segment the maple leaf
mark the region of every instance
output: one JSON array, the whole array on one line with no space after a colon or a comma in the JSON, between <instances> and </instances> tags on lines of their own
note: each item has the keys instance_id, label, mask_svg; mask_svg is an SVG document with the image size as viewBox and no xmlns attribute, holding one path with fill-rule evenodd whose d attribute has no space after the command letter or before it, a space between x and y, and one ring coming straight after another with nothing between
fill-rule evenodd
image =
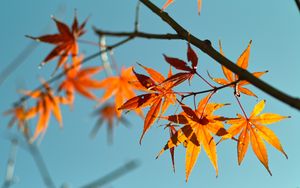
<instances>
[{"instance_id":1,"label":"maple leaf","mask_svg":"<svg viewBox=\"0 0 300 188\"><path fill-rule=\"evenodd\" d=\"M264 141L268 142L271 145L281 152L287 159L287 155L283 149L281 145L279 140L273 131L264 125L272 124L288 117L289 116L282 116L278 114L270 113L266 113L260 114L265 106L265 99L256 104L250 116L251 117L245 117L239 114L238 113L238 118L231 120L227 121L228 124L231 124L231 126L227 131L232 137L239 134L237 145L237 150L238 162L239 166L242 162L247 151L250 142L251 142L252 148L255 154L260 161L271 175L272 175L268 165L268 157L266 147Z\"/></svg>"},{"instance_id":2,"label":"maple leaf","mask_svg":"<svg viewBox=\"0 0 300 188\"><path fill-rule=\"evenodd\" d=\"M162 10L165 10L168 6L174 2L174 0L167 0L165 4L163 6ZM200 13L202 5L202 0L197 0L198 12L199 16L200 14Z\"/></svg>"},{"instance_id":3,"label":"maple leaf","mask_svg":"<svg viewBox=\"0 0 300 188\"><path fill-rule=\"evenodd\" d=\"M166 126L169 130L170 138L171 138L175 135L177 131L175 127L177 125L173 125L170 123ZM172 165L174 173L175 173L175 149L174 147L169 149L170 152Z\"/></svg>"},{"instance_id":4,"label":"maple leaf","mask_svg":"<svg viewBox=\"0 0 300 188\"><path fill-rule=\"evenodd\" d=\"M96 100L97 98L94 94L89 91L89 89L95 89L99 88L100 82L100 81L95 80L91 79L92 76L102 70L102 67L92 67L81 69L81 64L83 57L84 56L79 56L78 58L77 56L73 58L73 63L70 67L65 64L64 68L65 72L66 79L59 85L58 91L64 90L66 92L66 96L69 101L71 105L73 104L75 91L89 99Z\"/></svg>"},{"instance_id":5,"label":"maple leaf","mask_svg":"<svg viewBox=\"0 0 300 188\"><path fill-rule=\"evenodd\" d=\"M23 107L25 106L17 106L13 108L5 112L4 111L4 115L12 115L12 117L8 124L9 129L10 128L16 123L17 123L19 129L21 129L24 134L27 135L29 134L27 127L25 126L27 121L32 118L34 117L35 113L35 108L33 107L27 110Z\"/></svg>"},{"instance_id":6,"label":"maple leaf","mask_svg":"<svg viewBox=\"0 0 300 188\"><path fill-rule=\"evenodd\" d=\"M188 178L196 162L202 146L216 171L217 176L218 175L217 154L216 148L216 144L212 135L213 134L219 136L228 135L221 120L221 116L217 116L213 114L214 111L224 106L226 104L208 103L210 97L208 96L199 102L197 109L193 110L189 107L182 103L180 103L183 112L177 115L173 115L162 118L169 120L172 123L185 125L175 133L169 140L165 146L160 152L157 157L158 158L164 151L175 147L182 143L186 148L186 181L188 181Z\"/></svg>"},{"instance_id":7,"label":"maple leaf","mask_svg":"<svg viewBox=\"0 0 300 188\"><path fill-rule=\"evenodd\" d=\"M180 72L171 76L167 79L162 82L162 83L171 82L176 82L176 84L174 86L179 84L186 80L189 80L195 75L193 74L197 74L196 70L197 70L198 59L197 55L191 47L189 43L188 42L187 57L188 61L191 62L192 67L188 66L186 62L180 59L166 56L167 55L164 55L165 61L178 70L184 71L185 72Z\"/></svg>"},{"instance_id":8,"label":"maple leaf","mask_svg":"<svg viewBox=\"0 0 300 188\"><path fill-rule=\"evenodd\" d=\"M120 122L121 122L125 125L129 124L128 123L128 121L123 117L118 117L117 112L115 106L115 104L106 104L106 105L99 109L94 112L94 115L100 116L90 135L91 137L95 137L97 133L105 121L107 122L107 123L108 143L112 143L113 133L113 129L115 124L114 121L115 118L117 122L116 125Z\"/></svg>"},{"instance_id":9,"label":"maple leaf","mask_svg":"<svg viewBox=\"0 0 300 188\"><path fill-rule=\"evenodd\" d=\"M236 81L239 80L239 76L235 74L224 66L222 66L222 70L224 74L226 79L222 78L213 78L209 75L211 78L213 80L219 84L224 85L226 85ZM231 85L229 86L234 88L234 92L236 96L240 96L240 92L241 92L247 95L257 97L252 91L244 87L245 85L249 84L249 82L245 80L242 80L237 83L233 85ZM249 58L250 54L250 49L252 41L250 41L247 47L238 59L236 64L241 68L243 69L247 69L248 67ZM269 71L265 71L263 72L256 72L252 73L255 77L259 78L260 77L264 74L268 72ZM224 53L222 49L221 42L219 42L220 49L220 53L224 56Z\"/></svg>"},{"instance_id":10,"label":"maple leaf","mask_svg":"<svg viewBox=\"0 0 300 188\"><path fill-rule=\"evenodd\" d=\"M105 88L105 91L100 101L102 103L106 101L110 98L114 96L115 96L115 106L117 113L117 117L121 117L122 110L118 108L125 102L125 101L134 97L135 95L134 90L137 89L137 85L132 83L137 83L136 78L133 73L133 67L128 67L130 68L122 69L120 75L116 76L111 76L101 81L97 87L100 88ZM135 110L137 114L142 115L142 111L138 109L136 110Z\"/></svg>"},{"instance_id":11,"label":"maple leaf","mask_svg":"<svg viewBox=\"0 0 300 188\"><path fill-rule=\"evenodd\" d=\"M159 114L163 114L167 110L170 105L176 103L176 96L172 88L177 84L177 80L173 83L169 81L167 82L163 82L166 80L163 75L151 68L138 64L151 76L149 77L143 74L139 74L134 71L136 77L141 85L140 88L143 87L150 93L140 95L132 98L125 102L119 109L124 110L122 109L133 110L140 109L145 107L150 106L150 108L145 117L144 126L142 134L140 138L140 145L144 135L154 122L158 118ZM172 75L171 67L168 74L168 80Z\"/></svg>"},{"instance_id":12,"label":"maple leaf","mask_svg":"<svg viewBox=\"0 0 300 188\"><path fill-rule=\"evenodd\" d=\"M77 39L85 33L84 27L85 27L87 20L87 19L80 25L79 26L78 21L76 15L75 15L73 23L71 27L70 28L64 23L52 16L52 18L54 21L59 32L60 33L40 36L38 37L26 36L28 37L38 41L56 45L56 46L46 57L40 65L40 67L44 65L50 61L58 57L59 57L59 59L56 67L53 73L54 74L58 68L62 66L65 62L66 63L69 55L73 56L77 56L78 54L78 48Z\"/></svg>"},{"instance_id":13,"label":"maple leaf","mask_svg":"<svg viewBox=\"0 0 300 188\"><path fill-rule=\"evenodd\" d=\"M37 123L35 131L33 137L30 142L32 142L41 134L45 134L50 118L51 113L53 113L54 117L56 118L62 128L62 118L60 109L59 105L62 104L68 104L69 102L68 100L64 98L59 96L55 96L53 92L48 83L44 82L43 84L44 90L26 91L21 91L26 95L37 100L36 105L30 111L30 116L33 117L37 115L39 115L39 119Z\"/></svg>"}]
</instances>

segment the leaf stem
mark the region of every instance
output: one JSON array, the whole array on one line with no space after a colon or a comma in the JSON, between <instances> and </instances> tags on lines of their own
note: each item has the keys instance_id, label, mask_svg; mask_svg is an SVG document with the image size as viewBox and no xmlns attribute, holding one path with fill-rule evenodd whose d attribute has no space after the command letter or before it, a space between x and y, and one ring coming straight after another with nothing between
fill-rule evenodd
<instances>
[{"instance_id":1,"label":"leaf stem","mask_svg":"<svg viewBox=\"0 0 300 188\"><path fill-rule=\"evenodd\" d=\"M216 87L211 84L204 78L196 71L195 70L195 74L200 78L207 84L212 88L214 88Z\"/></svg>"},{"instance_id":2,"label":"leaf stem","mask_svg":"<svg viewBox=\"0 0 300 188\"><path fill-rule=\"evenodd\" d=\"M238 104L242 111L245 118L248 119L248 118L247 114L246 114L244 109L238 97L239 96L234 95L238 103Z\"/></svg>"}]
</instances>

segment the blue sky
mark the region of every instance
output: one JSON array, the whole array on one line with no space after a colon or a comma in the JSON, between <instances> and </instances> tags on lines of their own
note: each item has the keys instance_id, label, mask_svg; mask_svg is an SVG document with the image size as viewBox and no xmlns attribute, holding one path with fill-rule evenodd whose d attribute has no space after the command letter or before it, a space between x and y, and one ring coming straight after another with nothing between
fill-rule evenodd
<instances>
[{"instance_id":1,"label":"blue sky","mask_svg":"<svg viewBox=\"0 0 300 188\"><path fill-rule=\"evenodd\" d=\"M270 187L274 188L289 187L293 188L300 187L299 140L299 112L251 86L260 99L243 96L241 100L249 114L255 103L262 98L268 100L264 111L293 116L291 118L270 126L280 139L283 146L289 157L288 161L280 152L268 145L269 162L273 176L271 177L257 159L250 148L241 166L237 166L236 143L228 141L218 146L219 178L215 178L215 172L204 152L202 152L187 184L185 180L185 154L183 146L176 149L176 174L173 173L168 151L155 161L155 157L167 140L168 132L159 127L160 122L152 127L146 135L141 146L138 142L142 129L143 121L132 113L125 115L132 125L129 129L122 125L118 126L115 130L113 146L106 143L106 129L102 128L95 139L90 139L89 134L97 119L90 116L95 103L76 95L75 108L71 113L68 107L62 107L64 128L60 129L55 119L51 119L47 132L39 147L57 188L65 182L72 187L78 187L107 174L132 159L138 159L141 164L139 168L112 182L104 187L221 187L226 188L245 187ZM248 44L249 40L253 40L251 51L249 70L254 71L270 70L263 78L266 82L298 98L300 91L299 82L300 16L294 1L267 0L263 1L256 0L250 1L231 0L227 1L203 0L201 16L197 15L196 0L187 1L178 0L167 9L168 13L193 34L201 39L209 39L216 48L218 40L222 40L224 52L228 58L235 61ZM22 49L31 42L25 35L38 36L46 25L52 26L50 33L57 32L49 15L53 14L70 25L76 8L80 21L90 16L87 26L88 33L81 38L90 41L98 41L91 28L95 26L106 30L119 31L132 31L136 1L124 1L120 0L100 1L93 0L87 1L38 1L29 0L25 1L3 1L0 8L1 31L0 40L0 70L3 70ZM119 67L132 65L138 62L167 74L168 67L163 58L162 53L182 59L186 59L186 43L182 41L164 41L137 39L114 50L116 61ZM24 63L0 86L1 112L6 110L20 97L16 91L20 85L30 89L39 85L38 78L42 77L48 79L54 68L55 62L50 63L41 70L36 67L53 47L49 45L41 43ZM15 174L18 180L14 187L45 187L29 152L20 146L17 154ZM5 138L8 133L18 134L15 128L9 130L5 128L10 118L2 116L0 126L0 182L4 180L7 160L10 150L10 142ZM155 15L141 5L140 22L140 30L156 33L174 32ZM221 77L221 70L219 65L199 50L195 50L199 57L199 71L206 76L207 69L211 74ZM231 95L229 89L213 98L213 102L229 102L233 105L218 112L231 116L241 113ZM182 86L177 89L198 91L207 88L197 79L193 79L192 87ZM81 43L80 50L88 55L98 51L96 47ZM97 65L101 63L98 57L86 65ZM55 13L59 6L65 6L64 13ZM164 0L153 1L160 7L164 4ZM112 43L117 41L109 38L107 42ZM102 92L96 92L99 97ZM36 124L34 119L31 124Z\"/></svg>"}]
</instances>

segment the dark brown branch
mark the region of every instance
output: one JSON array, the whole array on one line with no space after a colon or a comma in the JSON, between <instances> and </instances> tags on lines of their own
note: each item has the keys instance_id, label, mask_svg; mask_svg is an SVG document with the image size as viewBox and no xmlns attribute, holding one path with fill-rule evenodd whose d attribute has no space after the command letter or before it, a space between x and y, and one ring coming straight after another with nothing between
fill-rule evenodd
<instances>
[{"instance_id":1,"label":"dark brown branch","mask_svg":"<svg viewBox=\"0 0 300 188\"><path fill-rule=\"evenodd\" d=\"M177 34L157 34L141 32L116 32L106 31L96 28L94 28L95 33L100 36L103 35L109 36L122 37L144 38L149 39L158 39L163 40L180 39L185 39Z\"/></svg>"},{"instance_id":2,"label":"dark brown branch","mask_svg":"<svg viewBox=\"0 0 300 188\"><path fill-rule=\"evenodd\" d=\"M295 2L298 8L298 9L300 13L300 1L299 0L295 0Z\"/></svg>"},{"instance_id":3,"label":"dark brown branch","mask_svg":"<svg viewBox=\"0 0 300 188\"><path fill-rule=\"evenodd\" d=\"M298 98L292 97L285 93L277 89L252 75L250 72L241 68L231 61L222 55L216 50L212 47L210 41L206 40L201 40L197 38L191 34L166 13L161 11L161 9L154 5L151 1L147 0L139 0L154 13L175 30L179 36L180 36L185 40L189 42L197 47L201 50L219 63L238 75L241 80L246 80L258 88L277 99L287 104L296 109L300 110L300 99Z\"/></svg>"}]
</instances>

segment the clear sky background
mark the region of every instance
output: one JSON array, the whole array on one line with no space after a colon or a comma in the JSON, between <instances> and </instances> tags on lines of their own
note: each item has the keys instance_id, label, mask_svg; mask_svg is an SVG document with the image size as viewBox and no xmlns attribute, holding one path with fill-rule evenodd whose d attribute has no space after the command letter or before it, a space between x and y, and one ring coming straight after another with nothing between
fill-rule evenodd
<instances>
[{"instance_id":1,"label":"clear sky background","mask_svg":"<svg viewBox=\"0 0 300 188\"><path fill-rule=\"evenodd\" d=\"M300 154L299 147L300 119L299 112L251 86L260 99L243 96L241 100L249 114L255 103L262 98L268 100L264 111L293 116L291 118L270 126L280 139L283 146L289 157L288 161L280 152L268 145L269 162L273 176L269 175L253 153L250 146L242 166L237 166L236 143L231 140L218 145L219 177L215 178L215 172L204 152L201 153L188 183L185 182L185 149L181 146L176 149L176 174L172 172L170 157L167 151L156 161L155 157L168 139L168 132L155 124L146 135L141 146L138 142L142 129L143 121L132 113L125 115L132 125L129 129L121 125L115 130L113 145L108 145L106 141L106 130L102 128L95 139L90 139L89 134L96 121L91 115L95 103L80 96L76 97L74 109L71 113L68 107L62 107L64 128L60 129L56 121L51 119L47 132L39 147L52 177L57 187L65 183L72 187L79 187L107 174L132 159L138 159L141 164L139 168L110 183L104 187L172 187L176 188L187 187L217 187L230 188L241 187L246 188L261 187L280 188L284 187L295 188L300 187ZM299 97L300 89L299 85L300 75L299 53L300 45L300 16L294 1L268 0L254 0L250 1L232 0L223 1L211 0L203 0L202 16L197 15L196 0L178 0L166 10L173 17L193 34L201 39L209 39L216 48L219 38L223 43L223 48L228 58L235 61L251 39L253 40L249 67L250 71L270 70L268 74L264 76L263 80L292 95ZM1 1L0 12L1 29L0 40L0 70L4 69L31 41L23 35L38 36L45 26L50 24L52 28L47 33L56 33L53 21L49 18L62 4L66 9L63 14L56 14L58 18L70 25L76 8L80 22L90 15L87 27L88 33L81 38L92 41L98 41L92 30L92 26L114 31L131 31L133 27L136 1L113 0L65 1L36 1L32 0L22 1ZM186 43L182 41L164 41L137 39L122 46L114 51L117 64L121 67L133 65L136 61L167 74L168 67L163 58L162 53L182 59L186 59ZM11 107L11 104L19 98L16 90L21 86L31 89L39 85L38 78L43 77L48 80L56 62L51 62L41 70L36 67L53 47L46 44L41 44L30 56L0 87L0 111L3 112ZM36 188L45 186L31 156L24 146L19 146L17 156L15 174L18 181L13 187L27 187ZM8 117L1 116L0 127L0 182L4 180L7 162L11 146L6 138L8 134L18 134L16 128L7 130ZM146 7L141 6L140 19L140 30L155 33L174 32ZM201 51L197 50L199 58L199 71L206 76L207 69L213 75L222 77L220 66ZM233 106L219 111L229 116L241 113L231 95L231 89L214 97L213 102L230 102ZM192 82L192 87L187 86L177 88L186 91L193 90L197 91L207 89L196 77ZM82 43L79 50L87 55L99 51L96 47ZM98 57L86 65L97 65L101 63ZM164 0L152 0L159 8L164 4ZM116 39L108 39L108 43L114 43ZM36 120L29 122L34 126ZM102 93L96 92L99 97Z\"/></svg>"}]
</instances>

